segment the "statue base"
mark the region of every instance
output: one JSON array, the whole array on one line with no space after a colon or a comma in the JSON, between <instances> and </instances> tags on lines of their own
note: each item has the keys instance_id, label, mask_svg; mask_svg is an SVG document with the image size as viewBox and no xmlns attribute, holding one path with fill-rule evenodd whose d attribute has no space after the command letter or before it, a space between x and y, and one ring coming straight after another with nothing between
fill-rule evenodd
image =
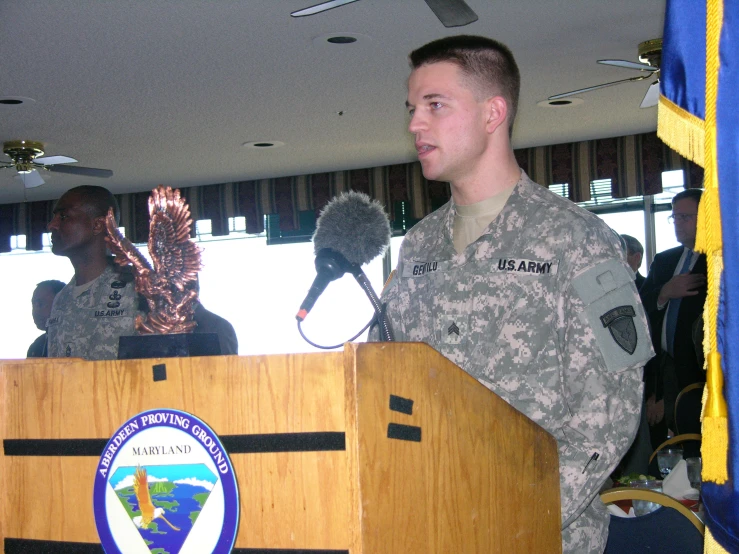
<instances>
[{"instance_id":1,"label":"statue base","mask_svg":"<svg viewBox=\"0 0 739 554\"><path fill-rule=\"evenodd\" d=\"M121 336L119 340L118 360L134 359L204 356L221 355L221 350L218 335L214 333L187 333L183 334L151 335Z\"/></svg>"}]
</instances>

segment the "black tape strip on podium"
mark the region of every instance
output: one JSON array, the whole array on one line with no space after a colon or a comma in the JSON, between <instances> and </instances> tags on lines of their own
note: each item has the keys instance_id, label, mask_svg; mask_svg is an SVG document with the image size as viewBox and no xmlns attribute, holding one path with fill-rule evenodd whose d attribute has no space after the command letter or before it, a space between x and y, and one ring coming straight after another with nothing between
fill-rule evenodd
<instances>
[{"instance_id":1,"label":"black tape strip on podium","mask_svg":"<svg viewBox=\"0 0 739 554\"><path fill-rule=\"evenodd\" d=\"M65 542L40 540L5 538L4 543L4 554L105 554L101 544ZM235 554L349 554L349 550L270 549L235 548L230 553Z\"/></svg>"},{"instance_id":2,"label":"black tape strip on podium","mask_svg":"<svg viewBox=\"0 0 739 554\"><path fill-rule=\"evenodd\" d=\"M389 423L387 433L387 438L416 442L421 442L422 431L420 427L393 423Z\"/></svg>"},{"instance_id":3,"label":"black tape strip on podium","mask_svg":"<svg viewBox=\"0 0 739 554\"><path fill-rule=\"evenodd\" d=\"M228 435L218 436L228 454L256 453L289 452L332 451L346 451L345 432L306 432L304 433L258 434L250 435Z\"/></svg>"},{"instance_id":4,"label":"black tape strip on podium","mask_svg":"<svg viewBox=\"0 0 739 554\"><path fill-rule=\"evenodd\" d=\"M227 452L233 454L287 452L336 451L346 451L345 432L306 432L304 433L289 433L246 435L223 435L219 438ZM100 457L108 441L104 439L4 439L3 446L5 456L89 456Z\"/></svg>"},{"instance_id":5,"label":"black tape strip on podium","mask_svg":"<svg viewBox=\"0 0 739 554\"><path fill-rule=\"evenodd\" d=\"M88 543L66 542L26 539L4 538L4 550L5 554L99 554L105 554L101 544L97 543Z\"/></svg>"},{"instance_id":6,"label":"black tape strip on podium","mask_svg":"<svg viewBox=\"0 0 739 554\"><path fill-rule=\"evenodd\" d=\"M234 548L231 552L231 554L349 554L349 550L302 550L298 548L294 549L284 548Z\"/></svg>"},{"instance_id":7,"label":"black tape strip on podium","mask_svg":"<svg viewBox=\"0 0 739 554\"><path fill-rule=\"evenodd\" d=\"M4 456L85 456L100 457L108 441L105 439L5 439L3 442Z\"/></svg>"},{"instance_id":8,"label":"black tape strip on podium","mask_svg":"<svg viewBox=\"0 0 739 554\"><path fill-rule=\"evenodd\" d=\"M409 415L412 415L412 411L414 402L412 399L408 399L394 395L390 395L389 406L391 410L395 411Z\"/></svg>"}]
</instances>

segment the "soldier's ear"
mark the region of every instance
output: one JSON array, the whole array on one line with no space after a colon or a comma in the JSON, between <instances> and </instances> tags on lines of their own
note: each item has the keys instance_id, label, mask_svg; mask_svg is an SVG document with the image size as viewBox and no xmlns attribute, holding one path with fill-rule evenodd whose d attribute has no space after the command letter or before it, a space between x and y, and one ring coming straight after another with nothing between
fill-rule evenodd
<instances>
[{"instance_id":1,"label":"soldier's ear","mask_svg":"<svg viewBox=\"0 0 739 554\"><path fill-rule=\"evenodd\" d=\"M101 234L106 234L106 216L100 216L93 219L93 234L97 235L103 233Z\"/></svg>"},{"instance_id":2,"label":"soldier's ear","mask_svg":"<svg viewBox=\"0 0 739 554\"><path fill-rule=\"evenodd\" d=\"M495 96L488 99L486 109L487 115L486 126L488 133L493 133L497 129L502 126L507 130L507 119L508 107L505 99L501 96Z\"/></svg>"}]
</instances>

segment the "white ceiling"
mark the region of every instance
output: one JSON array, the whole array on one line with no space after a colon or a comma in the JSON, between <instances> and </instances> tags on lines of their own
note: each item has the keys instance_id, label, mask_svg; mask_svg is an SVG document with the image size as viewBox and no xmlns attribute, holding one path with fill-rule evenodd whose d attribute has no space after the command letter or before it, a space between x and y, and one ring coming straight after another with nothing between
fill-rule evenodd
<instances>
[{"instance_id":1,"label":"white ceiling","mask_svg":"<svg viewBox=\"0 0 739 554\"><path fill-rule=\"evenodd\" d=\"M11 169L0 171L0 203L52 199L78 184L102 184L116 193L148 190L159 184L181 187L392 164L415 159L404 106L409 51L433 39L452 34L484 34L506 43L513 51L522 72L522 92L513 146L526 147L653 131L656 127L656 108L638 108L650 81L623 84L579 95L583 102L566 108L541 107L536 104L557 93L634 76L637 72L595 63L598 58L618 58L637 61L637 43L662 36L665 1L623 0L466 0L480 20L463 28L445 29L422 0L364 0L309 17L294 19L288 14L321 0L115 0L20 0L0 2L0 97L26 97L34 100L19 106L0 106L0 141L27 139L45 142L46 155L66 155L76 158L81 166L111 169L114 175L108 180L44 172L45 186L25 190ZM324 41L325 36L351 33L361 39L352 45L332 45ZM282 148L260 150L243 147L248 141L281 141Z\"/></svg>"}]
</instances>

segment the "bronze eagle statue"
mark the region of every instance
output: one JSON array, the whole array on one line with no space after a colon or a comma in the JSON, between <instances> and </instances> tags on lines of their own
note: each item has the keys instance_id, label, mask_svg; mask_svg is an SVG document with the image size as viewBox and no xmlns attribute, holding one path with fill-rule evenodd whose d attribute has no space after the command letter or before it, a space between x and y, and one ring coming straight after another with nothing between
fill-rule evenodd
<instances>
[{"instance_id":1,"label":"bronze eagle statue","mask_svg":"<svg viewBox=\"0 0 739 554\"><path fill-rule=\"evenodd\" d=\"M152 264L145 258L131 242L122 235L118 229L112 210L108 214L106 219L107 235L105 240L117 264L123 266L131 265L134 271L136 291L147 299L149 310L145 317L137 316L135 326L140 334L166 334L191 332L197 325L193 319L194 303L198 296L196 284L198 271L201 267L201 250L190 239L192 220L189 207L179 190L160 185L152 191L148 201L150 219L148 248Z\"/></svg>"}]
</instances>

